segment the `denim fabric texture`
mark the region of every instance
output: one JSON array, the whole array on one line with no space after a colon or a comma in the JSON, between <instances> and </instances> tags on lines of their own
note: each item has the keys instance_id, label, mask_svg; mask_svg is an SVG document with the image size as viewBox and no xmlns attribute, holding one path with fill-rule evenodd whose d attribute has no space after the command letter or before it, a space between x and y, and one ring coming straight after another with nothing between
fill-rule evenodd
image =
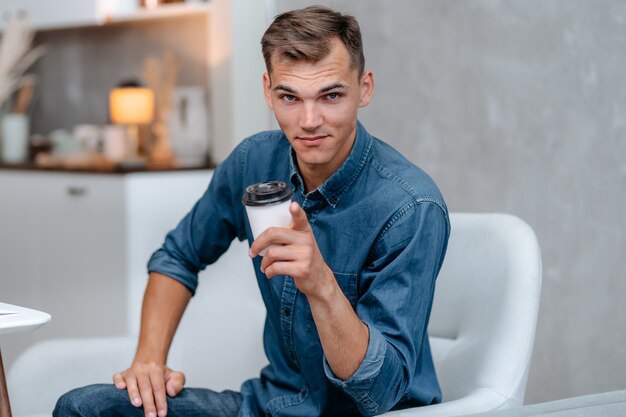
<instances>
[{"instance_id":1,"label":"denim fabric texture","mask_svg":"<svg viewBox=\"0 0 626 417\"><path fill-rule=\"evenodd\" d=\"M112 384L96 384L70 391L60 398L53 412L53 417L144 417L143 408L133 406L129 399L127 391L118 389ZM241 407L242 397L240 393L231 391L224 391L219 393L206 389L186 388L174 398L167 397L168 417L236 417Z\"/></svg>"},{"instance_id":2,"label":"denim fabric texture","mask_svg":"<svg viewBox=\"0 0 626 417\"><path fill-rule=\"evenodd\" d=\"M360 318L369 327L370 337L366 356L357 371L347 380L337 379L326 361L307 299L296 287L291 277L279 276L268 280L260 270L261 257L253 259L257 281L268 312L264 332L264 347L270 364L260 372L260 377L245 382L241 388L243 400L239 416L323 416L375 415L394 409L433 404L442 400L432 360L427 331L436 279L445 255L450 229L447 208L438 189L430 177L388 145L368 134L361 124L357 122L357 135L351 152L340 168L317 189L306 193L290 143L281 131L264 132L245 139L216 170L208 189L178 226L168 234L162 247L153 254L147 269L172 277L195 292L198 272L219 258L228 248L233 239L252 241L252 233L241 198L246 186L263 181L280 180L287 182L294 192L293 198L306 212L321 252L345 295Z\"/></svg>"}]
</instances>

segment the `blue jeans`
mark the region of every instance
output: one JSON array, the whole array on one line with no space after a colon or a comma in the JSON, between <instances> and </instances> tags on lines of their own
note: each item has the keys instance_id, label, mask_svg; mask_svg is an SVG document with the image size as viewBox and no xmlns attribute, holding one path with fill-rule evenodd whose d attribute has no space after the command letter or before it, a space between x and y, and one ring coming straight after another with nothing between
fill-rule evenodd
<instances>
[{"instance_id":1,"label":"blue jeans","mask_svg":"<svg viewBox=\"0 0 626 417\"><path fill-rule=\"evenodd\" d=\"M121 390L110 384L96 384L72 390L61 397L58 401L52 417L144 417L143 407L134 407L131 403L126 390ZM186 388L174 398L167 397L167 417L236 417L241 406L242 398L240 393L228 390L218 393L207 389L197 388Z\"/></svg>"}]
</instances>

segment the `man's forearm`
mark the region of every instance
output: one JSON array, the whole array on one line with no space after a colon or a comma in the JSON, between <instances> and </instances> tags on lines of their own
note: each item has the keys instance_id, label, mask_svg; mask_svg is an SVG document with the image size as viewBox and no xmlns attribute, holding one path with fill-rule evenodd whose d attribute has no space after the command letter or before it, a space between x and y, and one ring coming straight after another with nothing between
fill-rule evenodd
<instances>
[{"instance_id":1,"label":"man's forearm","mask_svg":"<svg viewBox=\"0 0 626 417\"><path fill-rule=\"evenodd\" d=\"M184 311L191 297L191 292L181 283L164 275L152 271L145 293L142 308L141 328L138 346L135 358L135 362L155 362L165 364L170 345Z\"/></svg>"},{"instance_id":2,"label":"man's forearm","mask_svg":"<svg viewBox=\"0 0 626 417\"><path fill-rule=\"evenodd\" d=\"M355 313L339 286L335 284L329 290L327 294L317 297L308 297L309 301L326 359L336 377L345 380L354 374L361 364L367 351L369 340L369 332L368 328Z\"/></svg>"}]
</instances>

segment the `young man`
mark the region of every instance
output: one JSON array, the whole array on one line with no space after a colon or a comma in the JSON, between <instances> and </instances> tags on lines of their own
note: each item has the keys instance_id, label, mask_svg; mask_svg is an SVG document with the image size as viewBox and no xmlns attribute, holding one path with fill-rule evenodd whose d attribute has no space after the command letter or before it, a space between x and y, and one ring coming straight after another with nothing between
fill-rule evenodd
<instances>
[{"instance_id":1,"label":"young man","mask_svg":"<svg viewBox=\"0 0 626 417\"><path fill-rule=\"evenodd\" d=\"M365 71L360 31L356 19L319 6L280 14L262 37L262 48L267 67L263 80L265 97L282 130L260 133L244 140L217 169L207 191L149 261L150 276L144 299L140 340L132 367L114 376L114 385L97 385L74 390L61 398L53 415L62 416L183 416L327 416L376 415L392 409L439 403L441 396L433 365L426 331L436 278L444 257L450 229L446 207L437 187L427 175L386 144L369 135L357 120L357 109L368 104L375 88L372 71ZM166 357L181 316L196 287L198 272L225 252L234 238L248 239L258 284L268 312L263 341L269 363L258 378L244 382L240 392L214 392L207 389L184 388L184 375L166 367ZM253 240L241 198L246 185L271 180L281 180L293 187L292 224L287 228L270 228ZM258 254L269 247L264 256Z\"/></svg>"}]
</instances>

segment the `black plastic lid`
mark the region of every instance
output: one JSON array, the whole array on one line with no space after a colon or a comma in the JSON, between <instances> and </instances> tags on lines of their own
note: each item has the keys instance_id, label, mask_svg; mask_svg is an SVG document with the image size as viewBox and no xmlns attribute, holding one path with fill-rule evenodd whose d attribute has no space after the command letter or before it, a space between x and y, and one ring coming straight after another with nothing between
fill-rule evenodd
<instances>
[{"instance_id":1,"label":"black plastic lid","mask_svg":"<svg viewBox=\"0 0 626 417\"><path fill-rule=\"evenodd\" d=\"M247 187L246 188L242 198L243 204L249 206L262 206L282 203L283 202L292 199L292 192L285 182L281 181L270 181L253 184Z\"/></svg>"}]
</instances>

